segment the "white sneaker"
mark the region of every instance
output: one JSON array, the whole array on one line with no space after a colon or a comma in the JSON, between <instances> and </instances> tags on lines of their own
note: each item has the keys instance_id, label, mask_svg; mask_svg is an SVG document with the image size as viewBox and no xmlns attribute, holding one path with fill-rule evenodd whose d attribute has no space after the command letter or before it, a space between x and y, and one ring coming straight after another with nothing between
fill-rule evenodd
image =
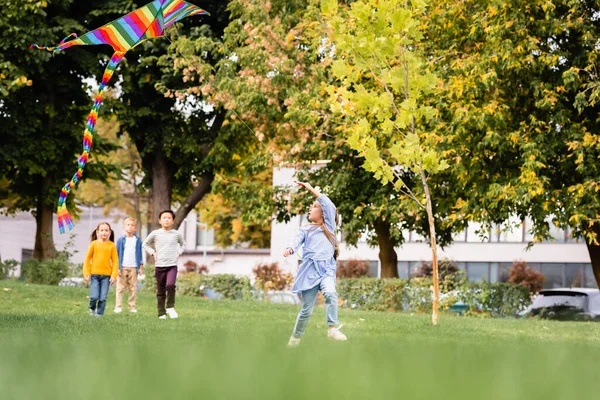
<instances>
[{"instance_id":1,"label":"white sneaker","mask_svg":"<svg viewBox=\"0 0 600 400\"><path fill-rule=\"evenodd\" d=\"M166 312L169 318L174 319L178 318L178 315L174 308L168 308L167 307Z\"/></svg>"},{"instance_id":2,"label":"white sneaker","mask_svg":"<svg viewBox=\"0 0 600 400\"><path fill-rule=\"evenodd\" d=\"M328 338L333 340L340 341L345 341L348 339L347 338L339 329L343 328L343 324L337 328L333 327L329 329L328 330Z\"/></svg>"},{"instance_id":3,"label":"white sneaker","mask_svg":"<svg viewBox=\"0 0 600 400\"><path fill-rule=\"evenodd\" d=\"M121 313L123 311L121 307L117 307L114 309L114 313Z\"/></svg>"},{"instance_id":4,"label":"white sneaker","mask_svg":"<svg viewBox=\"0 0 600 400\"><path fill-rule=\"evenodd\" d=\"M95 311L91 309L88 309L89 313L89 315L93 316L95 313Z\"/></svg>"},{"instance_id":5,"label":"white sneaker","mask_svg":"<svg viewBox=\"0 0 600 400\"><path fill-rule=\"evenodd\" d=\"M134 309L130 309L130 313L137 313L137 311L134 307Z\"/></svg>"},{"instance_id":6,"label":"white sneaker","mask_svg":"<svg viewBox=\"0 0 600 400\"><path fill-rule=\"evenodd\" d=\"M289 348L299 347L301 340L300 338L297 338L292 335L289 340L287 346Z\"/></svg>"},{"instance_id":7,"label":"white sneaker","mask_svg":"<svg viewBox=\"0 0 600 400\"><path fill-rule=\"evenodd\" d=\"M162 315L157 318L161 319L167 319L167 316L166 315Z\"/></svg>"}]
</instances>

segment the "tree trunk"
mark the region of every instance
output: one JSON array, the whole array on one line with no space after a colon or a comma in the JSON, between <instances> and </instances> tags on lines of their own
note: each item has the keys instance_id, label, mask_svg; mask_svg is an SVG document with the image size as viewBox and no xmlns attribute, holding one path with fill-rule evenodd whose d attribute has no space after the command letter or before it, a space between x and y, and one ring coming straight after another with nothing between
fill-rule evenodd
<instances>
[{"instance_id":1,"label":"tree trunk","mask_svg":"<svg viewBox=\"0 0 600 400\"><path fill-rule=\"evenodd\" d=\"M53 231L54 213L53 215L54 208L47 203L48 191L51 183L48 177L42 179L41 189L38 195L36 210L35 214L36 224L35 244L34 247L33 258L40 260L44 260L56 257L56 249L53 240Z\"/></svg>"},{"instance_id":2,"label":"tree trunk","mask_svg":"<svg viewBox=\"0 0 600 400\"><path fill-rule=\"evenodd\" d=\"M152 164L152 217L150 223L151 230L157 229L159 227L158 220L160 212L165 210L169 210L171 206L172 191L173 185L173 173L170 167L170 163L165 156L161 148L157 148L154 154L154 158Z\"/></svg>"},{"instance_id":3,"label":"tree trunk","mask_svg":"<svg viewBox=\"0 0 600 400\"><path fill-rule=\"evenodd\" d=\"M398 259L394 247L394 243L391 238L390 231L390 226L389 222L378 219L374 225L379 247L379 256L381 267L381 278L398 278Z\"/></svg>"},{"instance_id":4,"label":"tree trunk","mask_svg":"<svg viewBox=\"0 0 600 400\"><path fill-rule=\"evenodd\" d=\"M600 244L590 244L586 238L586 244L590 258L595 279L598 287L600 288ZM596 235L597 240L600 241L600 224L596 223L592 226L592 230Z\"/></svg>"},{"instance_id":5,"label":"tree trunk","mask_svg":"<svg viewBox=\"0 0 600 400\"><path fill-rule=\"evenodd\" d=\"M176 216L174 225L174 229L178 229L181 224L186 217L189 213L204 196L211 191L211 185L214 179L214 174L208 174L203 176L198 184L178 209L176 213Z\"/></svg>"},{"instance_id":6,"label":"tree trunk","mask_svg":"<svg viewBox=\"0 0 600 400\"><path fill-rule=\"evenodd\" d=\"M434 294L432 312L432 323L437 326L438 320L439 296L439 277L438 270L437 249L436 234L430 192L424 170L420 166L420 173L423 186L426 197L426 207L430 232L430 244L432 252L432 261L433 283L433 290Z\"/></svg>"}]
</instances>

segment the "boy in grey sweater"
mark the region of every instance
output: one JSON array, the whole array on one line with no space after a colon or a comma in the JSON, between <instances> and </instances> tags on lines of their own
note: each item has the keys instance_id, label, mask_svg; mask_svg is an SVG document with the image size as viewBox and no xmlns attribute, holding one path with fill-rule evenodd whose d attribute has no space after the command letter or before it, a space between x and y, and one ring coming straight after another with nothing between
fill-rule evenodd
<instances>
[{"instance_id":1,"label":"boy in grey sweater","mask_svg":"<svg viewBox=\"0 0 600 400\"><path fill-rule=\"evenodd\" d=\"M155 274L157 285L157 299L158 317L165 320L168 316L173 319L179 317L174 308L175 302L175 292L177 272L177 262L179 257L183 252L186 246L183 236L176 230L172 229L175 217L175 213L170 210L164 210L159 215L159 222L162 228L152 231L144 241L142 246L144 250L155 258Z\"/></svg>"}]
</instances>

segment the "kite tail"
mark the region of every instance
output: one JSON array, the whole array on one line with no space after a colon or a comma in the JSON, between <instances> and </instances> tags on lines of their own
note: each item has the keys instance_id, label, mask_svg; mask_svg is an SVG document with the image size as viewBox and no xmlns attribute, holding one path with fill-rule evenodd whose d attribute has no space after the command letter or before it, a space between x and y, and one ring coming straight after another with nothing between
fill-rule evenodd
<instances>
[{"instance_id":1,"label":"kite tail","mask_svg":"<svg viewBox=\"0 0 600 400\"><path fill-rule=\"evenodd\" d=\"M102 94L105 87L110 80L117 66L126 52L115 52L105 70L102 78L94 104L88 116L83 138L83 151L78 160L78 168L71 180L62 188L58 202L58 207L57 211L58 217L58 224L60 233L65 233L65 225L70 230L75 226L72 218L66 207L66 201L70 192L80 180L91 150L93 135L98 114L102 101Z\"/></svg>"},{"instance_id":2,"label":"kite tail","mask_svg":"<svg viewBox=\"0 0 600 400\"><path fill-rule=\"evenodd\" d=\"M37 49L42 50L46 50L54 53L60 51L61 51L76 44L82 44L78 41L65 42L68 41L66 40L72 37L77 38L77 34L76 33L72 33L66 37L60 42L58 46L54 47L50 46L42 46L35 44L30 45L30 49L36 48Z\"/></svg>"}]
</instances>

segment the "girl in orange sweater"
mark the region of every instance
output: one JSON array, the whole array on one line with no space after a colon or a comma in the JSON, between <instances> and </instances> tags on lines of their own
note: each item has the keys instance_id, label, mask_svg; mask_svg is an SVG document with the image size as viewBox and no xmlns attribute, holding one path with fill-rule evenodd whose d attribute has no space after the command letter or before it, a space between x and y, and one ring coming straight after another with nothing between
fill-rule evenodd
<instances>
[{"instance_id":1,"label":"girl in orange sweater","mask_svg":"<svg viewBox=\"0 0 600 400\"><path fill-rule=\"evenodd\" d=\"M83 267L83 276L86 283L91 277L90 288L90 293L89 314L98 317L104 315L109 286L115 282L118 274L118 269L119 265L117 251L114 241L114 233L108 223L102 221L91 235L91 242L88 248Z\"/></svg>"}]
</instances>

